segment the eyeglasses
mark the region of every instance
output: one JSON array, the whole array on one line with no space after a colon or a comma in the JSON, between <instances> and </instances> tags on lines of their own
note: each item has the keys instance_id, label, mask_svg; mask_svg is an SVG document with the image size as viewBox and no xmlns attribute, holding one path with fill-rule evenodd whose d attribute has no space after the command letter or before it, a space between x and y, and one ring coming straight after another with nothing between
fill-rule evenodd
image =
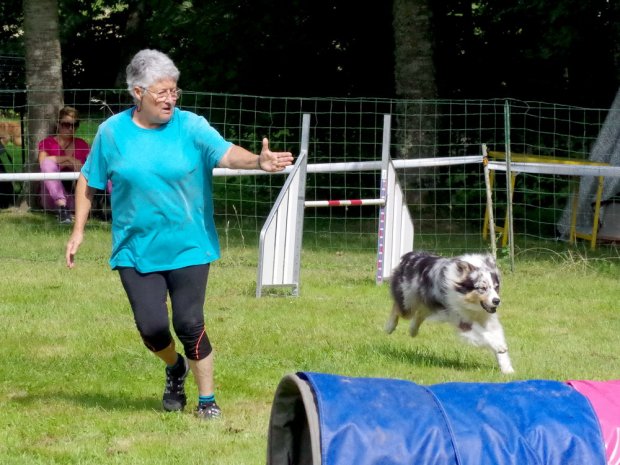
<instances>
[{"instance_id":1,"label":"eyeglasses","mask_svg":"<svg viewBox=\"0 0 620 465\"><path fill-rule=\"evenodd\" d=\"M59 123L60 127L61 127L65 129L78 129L80 124L79 121L73 122L60 121Z\"/></svg>"},{"instance_id":2,"label":"eyeglasses","mask_svg":"<svg viewBox=\"0 0 620 465\"><path fill-rule=\"evenodd\" d=\"M173 100L177 100L181 95L182 91L178 88L161 90L157 92L151 91L145 87L142 87L142 89L150 93L153 97L155 101L160 103L166 101L169 97Z\"/></svg>"}]
</instances>

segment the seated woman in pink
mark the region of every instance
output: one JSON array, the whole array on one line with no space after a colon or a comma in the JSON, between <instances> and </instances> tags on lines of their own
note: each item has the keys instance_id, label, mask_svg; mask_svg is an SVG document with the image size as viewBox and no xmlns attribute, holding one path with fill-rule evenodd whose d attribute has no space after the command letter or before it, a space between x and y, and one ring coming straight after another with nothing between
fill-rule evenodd
<instances>
[{"instance_id":1,"label":"seated woman in pink","mask_svg":"<svg viewBox=\"0 0 620 465\"><path fill-rule=\"evenodd\" d=\"M70 171L79 172L90 151L88 143L83 139L75 137L75 132L79 126L79 118L78 111L74 108L67 106L59 111L55 134L43 139L39 144L38 148L39 152L38 157L41 173L56 173L62 171ZM74 209L74 198L73 193L67 190L61 180L47 180L43 181L42 204L45 210L58 210L59 223L71 223L71 213Z\"/></svg>"}]
</instances>

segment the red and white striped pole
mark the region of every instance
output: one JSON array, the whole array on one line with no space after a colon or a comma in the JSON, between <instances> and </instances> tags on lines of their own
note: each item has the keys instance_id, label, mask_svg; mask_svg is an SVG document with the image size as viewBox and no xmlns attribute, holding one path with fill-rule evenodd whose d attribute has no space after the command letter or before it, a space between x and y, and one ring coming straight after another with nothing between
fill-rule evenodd
<instances>
[{"instance_id":1,"label":"red and white striped pole","mask_svg":"<svg viewBox=\"0 0 620 465\"><path fill-rule=\"evenodd\" d=\"M305 207L334 207L353 206L376 205L385 205L385 199L351 199L349 200L331 200L311 201L307 201L304 203Z\"/></svg>"}]
</instances>

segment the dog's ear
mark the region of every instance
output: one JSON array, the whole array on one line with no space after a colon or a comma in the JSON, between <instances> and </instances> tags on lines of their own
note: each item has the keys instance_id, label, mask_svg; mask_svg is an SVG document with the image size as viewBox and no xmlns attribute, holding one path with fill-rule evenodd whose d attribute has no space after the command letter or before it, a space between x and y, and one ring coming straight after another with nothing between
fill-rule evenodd
<instances>
[{"instance_id":1,"label":"dog's ear","mask_svg":"<svg viewBox=\"0 0 620 465\"><path fill-rule=\"evenodd\" d=\"M484 262L487 267L491 270L491 275L493 279L495 287L499 287L501 280L500 272L495 259L491 254L487 254L484 258Z\"/></svg>"},{"instance_id":2,"label":"dog's ear","mask_svg":"<svg viewBox=\"0 0 620 465\"><path fill-rule=\"evenodd\" d=\"M473 271L474 269L474 265L466 261L462 260L457 260L456 263L456 267L458 271L461 275L466 275Z\"/></svg>"}]
</instances>

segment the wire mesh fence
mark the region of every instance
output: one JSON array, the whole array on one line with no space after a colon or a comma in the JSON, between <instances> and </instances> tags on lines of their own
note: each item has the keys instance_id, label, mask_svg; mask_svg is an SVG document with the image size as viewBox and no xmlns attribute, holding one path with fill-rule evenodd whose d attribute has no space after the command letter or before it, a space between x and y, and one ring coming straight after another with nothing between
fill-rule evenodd
<instances>
[{"instance_id":1,"label":"wire mesh fence","mask_svg":"<svg viewBox=\"0 0 620 465\"><path fill-rule=\"evenodd\" d=\"M392 114L391 155L393 159L414 158L435 158L481 154L482 143L497 151L506 151L506 140L510 141L510 151L586 161L609 109L582 108L541 102L510 101L510 127L506 127L506 101L502 99L482 100L439 100L429 101L382 99L289 98L207 93L184 90L178 106L204 116L228 140L258 153L262 137L268 137L273 150L299 151L302 114L311 114L310 142L308 164L331 164L380 160L384 114ZM461 166L441 166L399 170L399 176L414 223L416 248L454 252L487 248L489 241L482 238L486 199L483 165L465 164ZM254 244L263 223L285 180L283 175L235 175L215 176L214 188L215 214L223 241L245 241ZM515 232L521 246L557 239L557 224L568 201L574 179L562 175L526 174L516 179L513 199ZM371 205L349 206L305 209L304 246L354 251L373 250L376 246L379 207ZM30 109L24 90L0 90L1 169L6 173L30 173L38 171L37 148L27 137ZM306 200L372 199L379 195L380 171L355 171L322 170L308 173ZM107 117L132 106L131 99L126 91L115 89L74 89L65 91L64 103L79 109L82 124L76 134L91 144L99 124ZM35 212L41 211L41 181L16 180L8 181L0 175L0 207L27 205ZM506 180L497 175L494 192L494 217L502 219L506 206ZM105 193L93 214L109 220L109 199ZM51 226L56 217L47 215ZM8 132L19 132L20 140Z\"/></svg>"}]
</instances>

